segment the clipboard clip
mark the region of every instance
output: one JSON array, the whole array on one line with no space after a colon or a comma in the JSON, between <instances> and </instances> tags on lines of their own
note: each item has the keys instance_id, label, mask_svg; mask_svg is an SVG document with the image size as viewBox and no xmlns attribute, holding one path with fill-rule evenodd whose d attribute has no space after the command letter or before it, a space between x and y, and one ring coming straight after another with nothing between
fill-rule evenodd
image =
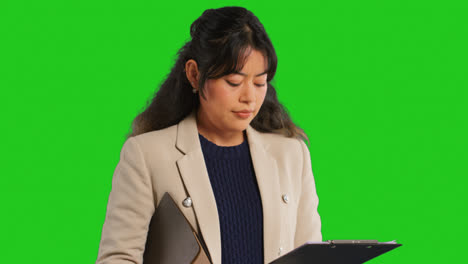
<instances>
[{"instance_id":1,"label":"clipboard clip","mask_svg":"<svg viewBox=\"0 0 468 264\"><path fill-rule=\"evenodd\" d=\"M343 244L362 244L375 245L379 243L378 240L328 240L325 242L328 242L333 247L334 245Z\"/></svg>"}]
</instances>

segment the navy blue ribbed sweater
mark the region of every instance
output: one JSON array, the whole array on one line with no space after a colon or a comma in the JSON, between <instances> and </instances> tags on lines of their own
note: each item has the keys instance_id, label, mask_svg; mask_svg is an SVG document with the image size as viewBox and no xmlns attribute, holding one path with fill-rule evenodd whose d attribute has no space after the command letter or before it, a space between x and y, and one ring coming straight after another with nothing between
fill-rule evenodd
<instances>
[{"instance_id":1,"label":"navy blue ribbed sweater","mask_svg":"<svg viewBox=\"0 0 468 264\"><path fill-rule=\"evenodd\" d=\"M241 145L226 147L217 145L207 139L199 134L200 141L209 177L216 201L220 224L222 251L222 264L232 264L236 263L249 264L263 264L264 259L263 244L263 216L261 199L251 158L248 143L246 139Z\"/></svg>"}]
</instances>

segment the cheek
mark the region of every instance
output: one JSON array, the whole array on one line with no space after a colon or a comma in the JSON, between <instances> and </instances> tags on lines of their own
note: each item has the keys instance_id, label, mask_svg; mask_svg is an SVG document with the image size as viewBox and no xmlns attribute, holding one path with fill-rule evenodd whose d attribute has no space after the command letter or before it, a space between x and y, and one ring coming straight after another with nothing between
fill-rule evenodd
<instances>
[{"instance_id":1,"label":"cheek","mask_svg":"<svg viewBox=\"0 0 468 264\"><path fill-rule=\"evenodd\" d=\"M215 93L213 93L212 101L213 105L218 111L219 115L227 109L229 110L230 106L234 103L232 103L233 97L231 93L222 88L218 88Z\"/></svg>"},{"instance_id":2,"label":"cheek","mask_svg":"<svg viewBox=\"0 0 468 264\"><path fill-rule=\"evenodd\" d=\"M226 89L222 87L219 87L219 89L217 89L216 95L218 100L216 100L222 104L226 104L225 103L230 101L230 98L233 98L232 94Z\"/></svg>"},{"instance_id":3,"label":"cheek","mask_svg":"<svg viewBox=\"0 0 468 264\"><path fill-rule=\"evenodd\" d=\"M266 87L261 89L260 89L257 94L257 101L263 103L264 100L266 96L267 89Z\"/></svg>"},{"instance_id":4,"label":"cheek","mask_svg":"<svg viewBox=\"0 0 468 264\"><path fill-rule=\"evenodd\" d=\"M226 108L233 104L232 103L234 97L232 93L227 88L222 86L223 85L212 85L208 87L207 86L206 92L207 96L207 101L204 103L210 105L210 108L213 108L219 110Z\"/></svg>"}]
</instances>

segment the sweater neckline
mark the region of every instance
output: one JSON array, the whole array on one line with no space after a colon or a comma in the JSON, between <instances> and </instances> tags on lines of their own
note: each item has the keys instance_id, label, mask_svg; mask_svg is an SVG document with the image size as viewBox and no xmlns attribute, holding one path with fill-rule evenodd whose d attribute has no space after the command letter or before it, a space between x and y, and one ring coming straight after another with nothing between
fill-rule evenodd
<instances>
[{"instance_id":1,"label":"sweater neckline","mask_svg":"<svg viewBox=\"0 0 468 264\"><path fill-rule=\"evenodd\" d=\"M241 144L233 146L221 146L217 145L206 138L199 133L199 137L202 149L205 156L212 158L220 159L239 158L246 155L245 154L248 150L248 142L246 138Z\"/></svg>"}]
</instances>

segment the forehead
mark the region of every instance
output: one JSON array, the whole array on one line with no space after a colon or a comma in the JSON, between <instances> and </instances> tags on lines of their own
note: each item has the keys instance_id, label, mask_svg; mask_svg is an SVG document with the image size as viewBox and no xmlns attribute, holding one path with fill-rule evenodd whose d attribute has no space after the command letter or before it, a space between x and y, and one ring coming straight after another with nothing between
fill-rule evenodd
<instances>
[{"instance_id":1,"label":"forehead","mask_svg":"<svg viewBox=\"0 0 468 264\"><path fill-rule=\"evenodd\" d=\"M264 75L266 75L267 71L266 66L267 68L267 60L265 56L259 51L251 49L245 52L239 62L244 66L239 70L234 70L233 75L249 76L258 77Z\"/></svg>"},{"instance_id":2,"label":"forehead","mask_svg":"<svg viewBox=\"0 0 468 264\"><path fill-rule=\"evenodd\" d=\"M248 75L250 74L239 71L237 71L231 74L235 75L250 76ZM267 73L267 70L264 71L260 73L254 75L256 76L253 77L258 77L264 75L268 74Z\"/></svg>"}]
</instances>

